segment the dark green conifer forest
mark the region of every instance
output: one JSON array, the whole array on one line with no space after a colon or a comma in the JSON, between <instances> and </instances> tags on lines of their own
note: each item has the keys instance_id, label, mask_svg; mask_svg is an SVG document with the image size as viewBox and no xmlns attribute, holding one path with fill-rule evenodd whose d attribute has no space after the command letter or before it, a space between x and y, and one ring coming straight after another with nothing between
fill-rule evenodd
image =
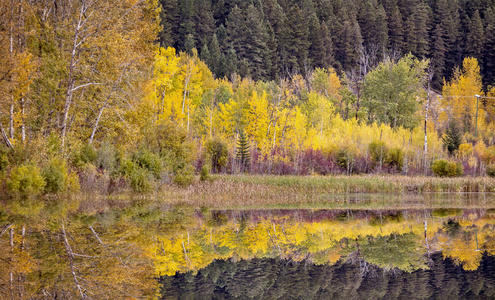
<instances>
[{"instance_id":1,"label":"dark green conifer forest","mask_svg":"<svg viewBox=\"0 0 495 300\"><path fill-rule=\"evenodd\" d=\"M217 77L229 76L234 73L258 80L271 80L289 77L294 74L304 74L317 67L333 67L341 72L349 72L366 64L371 68L386 55L399 56L410 53L419 58L429 58L435 71L432 85L440 90L444 78L448 80L456 66L461 65L463 58L468 56L477 58L480 63L484 85L491 85L495 80L495 1L491 0L325 0L267 0L251 1L229 0L160 0L163 7L161 18L162 32L159 39L162 46L173 46L179 51L191 52L194 47Z\"/></svg>"}]
</instances>

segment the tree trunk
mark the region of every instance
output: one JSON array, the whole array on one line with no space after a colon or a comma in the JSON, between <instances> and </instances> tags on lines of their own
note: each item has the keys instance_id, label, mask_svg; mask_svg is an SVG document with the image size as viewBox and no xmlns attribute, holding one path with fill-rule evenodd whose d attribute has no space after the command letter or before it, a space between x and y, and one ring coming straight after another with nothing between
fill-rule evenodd
<instances>
[{"instance_id":1,"label":"tree trunk","mask_svg":"<svg viewBox=\"0 0 495 300\"><path fill-rule=\"evenodd\" d=\"M64 240L64 243L66 252L69 262L71 272L73 276L73 279L77 289L78 290L81 297L81 299L85 299L86 297L82 287L77 279L78 277L76 273L76 269L73 262L74 256L72 249L68 241L67 236L64 225L62 223L62 236Z\"/></svg>"},{"instance_id":2,"label":"tree trunk","mask_svg":"<svg viewBox=\"0 0 495 300\"><path fill-rule=\"evenodd\" d=\"M62 126L61 138L62 138L61 144L63 149L65 144L65 140L67 133L67 126L70 107L72 103L74 83L74 69L76 61L75 60L78 48L78 43L80 31L84 23L83 17L87 9L85 0L82 1L77 24L74 31L73 46L72 45L71 57L69 65L69 73L67 83L67 92L66 90L64 109L61 126Z\"/></svg>"},{"instance_id":3,"label":"tree trunk","mask_svg":"<svg viewBox=\"0 0 495 300\"><path fill-rule=\"evenodd\" d=\"M10 111L9 120L9 130L10 138L13 139L14 139L14 98L12 95L12 103L10 104L10 108L9 113Z\"/></svg>"},{"instance_id":4,"label":"tree trunk","mask_svg":"<svg viewBox=\"0 0 495 300\"><path fill-rule=\"evenodd\" d=\"M21 124L21 136L22 144L24 144L26 139L26 134L25 117L25 102L24 97L22 97L20 102L21 106L21 119L22 117Z\"/></svg>"},{"instance_id":5,"label":"tree trunk","mask_svg":"<svg viewBox=\"0 0 495 300\"><path fill-rule=\"evenodd\" d=\"M13 149L13 145L11 143L3 126L1 122L0 123L0 130L3 137L4 141L7 146L8 147L12 149Z\"/></svg>"}]
</instances>

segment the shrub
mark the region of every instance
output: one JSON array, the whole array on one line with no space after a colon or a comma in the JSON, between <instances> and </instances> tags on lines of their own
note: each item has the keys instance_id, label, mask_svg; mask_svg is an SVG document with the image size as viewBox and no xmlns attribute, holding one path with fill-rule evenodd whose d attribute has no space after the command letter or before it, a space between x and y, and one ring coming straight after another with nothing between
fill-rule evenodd
<instances>
[{"instance_id":1,"label":"shrub","mask_svg":"<svg viewBox=\"0 0 495 300\"><path fill-rule=\"evenodd\" d=\"M463 168L461 164L457 162L449 161L445 159L438 159L433 162L431 168L435 175L443 177L450 177L459 176L463 174Z\"/></svg>"},{"instance_id":2,"label":"shrub","mask_svg":"<svg viewBox=\"0 0 495 300\"><path fill-rule=\"evenodd\" d=\"M160 157L156 154L155 154L144 148L142 148L134 155L133 160L139 166L151 172L156 179L158 179L161 177L161 173L163 169L162 161Z\"/></svg>"},{"instance_id":3,"label":"shrub","mask_svg":"<svg viewBox=\"0 0 495 300\"><path fill-rule=\"evenodd\" d=\"M89 144L84 144L81 148L76 154L74 158L74 165L79 166L79 167L89 163L93 164L97 161L98 155L97 151L93 148L93 146Z\"/></svg>"},{"instance_id":4,"label":"shrub","mask_svg":"<svg viewBox=\"0 0 495 300\"><path fill-rule=\"evenodd\" d=\"M186 130L169 121L162 121L160 124L152 128L149 133L145 133L145 140L146 148L155 153L159 153L162 158L165 158L165 161L172 164L176 158L182 158L189 162L193 160L193 145L188 138Z\"/></svg>"},{"instance_id":5,"label":"shrub","mask_svg":"<svg viewBox=\"0 0 495 300\"><path fill-rule=\"evenodd\" d=\"M96 162L98 167L101 168L105 169L110 174L114 174L115 172L117 167L116 152L112 144L111 144L107 142L103 142L97 152L97 157Z\"/></svg>"},{"instance_id":6,"label":"shrub","mask_svg":"<svg viewBox=\"0 0 495 300\"><path fill-rule=\"evenodd\" d=\"M143 168L139 167L134 167L129 177L130 179L132 189L136 192L143 193L148 192L152 190L152 177L151 173L147 170Z\"/></svg>"},{"instance_id":7,"label":"shrub","mask_svg":"<svg viewBox=\"0 0 495 300\"><path fill-rule=\"evenodd\" d=\"M209 179L209 171L207 165L203 165L200 172L200 181L205 181Z\"/></svg>"},{"instance_id":8,"label":"shrub","mask_svg":"<svg viewBox=\"0 0 495 300\"><path fill-rule=\"evenodd\" d=\"M1 173L5 172L9 164L8 154L8 150L6 147L0 146L0 173Z\"/></svg>"},{"instance_id":9,"label":"shrub","mask_svg":"<svg viewBox=\"0 0 495 300\"><path fill-rule=\"evenodd\" d=\"M67 178L68 180L67 167L65 162L57 158L53 158L49 163L43 170L43 176L46 183L45 188L45 192L50 193L58 193L63 192L67 190Z\"/></svg>"},{"instance_id":10,"label":"shrub","mask_svg":"<svg viewBox=\"0 0 495 300\"><path fill-rule=\"evenodd\" d=\"M206 151L206 157L209 162L211 166L211 171L216 172L220 172L222 167L226 167L228 160L228 150L226 144L219 140L216 139L212 140L208 140L205 145Z\"/></svg>"},{"instance_id":11,"label":"shrub","mask_svg":"<svg viewBox=\"0 0 495 300\"><path fill-rule=\"evenodd\" d=\"M401 171L403 166L404 160L404 152L402 149L398 148L393 148L391 149L390 149L387 155L386 162L391 166L395 166L398 171Z\"/></svg>"},{"instance_id":12,"label":"shrub","mask_svg":"<svg viewBox=\"0 0 495 300\"><path fill-rule=\"evenodd\" d=\"M79 192L81 188L78 174L76 173L71 173L68 175L67 182L67 190L71 192Z\"/></svg>"},{"instance_id":13,"label":"shrub","mask_svg":"<svg viewBox=\"0 0 495 300\"><path fill-rule=\"evenodd\" d=\"M378 140L374 140L374 141L370 143L368 147L370 154L371 159L376 162L385 161L388 153L388 149L384 141Z\"/></svg>"},{"instance_id":14,"label":"shrub","mask_svg":"<svg viewBox=\"0 0 495 300\"><path fill-rule=\"evenodd\" d=\"M13 169L7 182L7 188L10 193L14 195L19 195L25 197L32 195L36 195L42 192L46 184L44 179L41 174L40 170L37 166L32 164L26 165L21 165Z\"/></svg>"},{"instance_id":15,"label":"shrub","mask_svg":"<svg viewBox=\"0 0 495 300\"><path fill-rule=\"evenodd\" d=\"M486 172L489 177L495 177L495 164L493 164L488 166L487 165Z\"/></svg>"},{"instance_id":16,"label":"shrub","mask_svg":"<svg viewBox=\"0 0 495 300\"><path fill-rule=\"evenodd\" d=\"M184 187L189 185L193 183L194 177L194 168L193 166L188 164L181 168L175 171L175 174L173 180L177 185Z\"/></svg>"},{"instance_id":17,"label":"shrub","mask_svg":"<svg viewBox=\"0 0 495 300\"><path fill-rule=\"evenodd\" d=\"M484 150L481 157L483 162L488 165L490 165L495 164L495 146L491 146L484 149Z\"/></svg>"}]
</instances>

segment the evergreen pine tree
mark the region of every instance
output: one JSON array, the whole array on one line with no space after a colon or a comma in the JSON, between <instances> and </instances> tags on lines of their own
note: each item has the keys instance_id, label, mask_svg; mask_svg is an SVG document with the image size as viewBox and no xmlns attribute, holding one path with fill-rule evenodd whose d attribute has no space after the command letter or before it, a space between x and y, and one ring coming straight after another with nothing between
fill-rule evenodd
<instances>
[{"instance_id":1,"label":"evergreen pine tree","mask_svg":"<svg viewBox=\"0 0 495 300\"><path fill-rule=\"evenodd\" d=\"M460 23L458 11L458 5L457 1L439 0L436 2L435 21L437 25L435 29L434 36L438 35L440 31L445 50L444 55L444 67L440 72L440 69L435 69L437 74L439 73L434 83L438 86L441 82L437 81L445 76L447 79L456 66L460 64L461 55L459 55L460 45L459 37ZM439 41L438 38L435 42Z\"/></svg>"},{"instance_id":2,"label":"evergreen pine tree","mask_svg":"<svg viewBox=\"0 0 495 300\"><path fill-rule=\"evenodd\" d=\"M250 72L254 80L265 80L267 77L267 72L270 68L269 53L267 46L268 35L262 19L257 8L254 7L254 5L250 5L247 10L246 25L247 29L246 44L246 52L245 57L248 61Z\"/></svg>"},{"instance_id":3,"label":"evergreen pine tree","mask_svg":"<svg viewBox=\"0 0 495 300\"><path fill-rule=\"evenodd\" d=\"M361 34L361 29L359 24L355 18L345 20L343 25L341 37L342 38L341 45L339 50L341 54L339 59L342 64L344 69L349 69L355 66L359 58L360 53L363 48L363 40Z\"/></svg>"},{"instance_id":4,"label":"evergreen pine tree","mask_svg":"<svg viewBox=\"0 0 495 300\"><path fill-rule=\"evenodd\" d=\"M175 45L177 50L180 51L185 50L186 52L191 49L191 37L192 39L192 44L196 43L194 39L194 29L195 25L194 20L194 0L180 0L179 3L179 24L178 29L177 40ZM189 49L185 46L187 41L188 45ZM192 36L188 39L189 33Z\"/></svg>"},{"instance_id":5,"label":"evergreen pine tree","mask_svg":"<svg viewBox=\"0 0 495 300\"><path fill-rule=\"evenodd\" d=\"M195 45L194 36L191 34L187 34L185 38L184 45L184 51L191 56L193 55L195 47L196 47Z\"/></svg>"},{"instance_id":6,"label":"evergreen pine tree","mask_svg":"<svg viewBox=\"0 0 495 300\"><path fill-rule=\"evenodd\" d=\"M441 28L439 24L437 24L434 34L432 42L431 62L433 67L435 71L433 81L433 87L439 89L441 85L442 78L444 78L445 64L446 48L445 43L442 37L442 32Z\"/></svg>"},{"instance_id":7,"label":"evergreen pine tree","mask_svg":"<svg viewBox=\"0 0 495 300\"><path fill-rule=\"evenodd\" d=\"M410 53L414 54L417 53L417 36L414 17L411 14L406 20L404 24L403 31L404 34L403 39L404 44L403 51L405 53Z\"/></svg>"},{"instance_id":8,"label":"evergreen pine tree","mask_svg":"<svg viewBox=\"0 0 495 300\"><path fill-rule=\"evenodd\" d=\"M320 24L315 13L310 16L308 27L309 31L308 42L309 40L309 57L311 61L311 67L324 67L325 48L324 48L322 36L320 29Z\"/></svg>"},{"instance_id":9,"label":"evergreen pine tree","mask_svg":"<svg viewBox=\"0 0 495 300\"><path fill-rule=\"evenodd\" d=\"M178 0L160 0L161 7L160 16L160 24L162 29L159 35L159 40L162 47L174 46L178 39L177 34L179 23L178 6Z\"/></svg>"},{"instance_id":10,"label":"evergreen pine tree","mask_svg":"<svg viewBox=\"0 0 495 300\"><path fill-rule=\"evenodd\" d=\"M276 79L280 71L280 60L279 56L277 52L278 48L278 44L277 39L273 30L269 24L267 27L267 38L268 36L267 45L267 55L266 59L267 63L266 68L267 66L267 74L269 79L272 80Z\"/></svg>"},{"instance_id":11,"label":"evergreen pine tree","mask_svg":"<svg viewBox=\"0 0 495 300\"><path fill-rule=\"evenodd\" d=\"M237 146L236 159L238 163L241 168L241 172L244 172L250 165L250 155L248 139L243 130L239 131L239 136L237 142Z\"/></svg>"},{"instance_id":12,"label":"evergreen pine tree","mask_svg":"<svg viewBox=\"0 0 495 300\"><path fill-rule=\"evenodd\" d=\"M245 15L239 7L235 6L230 13L226 21L228 37L230 43L234 49L236 54L239 61L245 58L246 52L246 42L248 31L246 24L246 20Z\"/></svg>"},{"instance_id":13,"label":"evergreen pine tree","mask_svg":"<svg viewBox=\"0 0 495 300\"><path fill-rule=\"evenodd\" d=\"M210 69L211 71L212 69L212 68L210 64L211 60L211 57L209 49L207 45L205 43L201 49L200 55L200 59L207 64Z\"/></svg>"},{"instance_id":14,"label":"evergreen pine tree","mask_svg":"<svg viewBox=\"0 0 495 300\"><path fill-rule=\"evenodd\" d=\"M481 55L483 50L484 42L483 24L478 10L476 10L469 24L469 31L467 35L466 49L469 56L477 58L479 60L481 59Z\"/></svg>"},{"instance_id":15,"label":"evergreen pine tree","mask_svg":"<svg viewBox=\"0 0 495 300\"><path fill-rule=\"evenodd\" d=\"M334 52L333 43L331 35L329 30L324 20L321 24L320 32L321 36L323 49L322 66L323 67L327 68L335 65Z\"/></svg>"},{"instance_id":16,"label":"evergreen pine tree","mask_svg":"<svg viewBox=\"0 0 495 300\"><path fill-rule=\"evenodd\" d=\"M204 44L208 43L215 30L215 22L213 17L213 13L211 5L211 0L195 0L194 6L195 8L194 16L195 28L194 34L195 36L195 40L200 44Z\"/></svg>"},{"instance_id":17,"label":"evergreen pine tree","mask_svg":"<svg viewBox=\"0 0 495 300\"><path fill-rule=\"evenodd\" d=\"M389 39L389 43L392 49L396 49L401 51L404 50L404 33L402 16L399 10L398 6L395 6L392 11L388 19Z\"/></svg>"},{"instance_id":18,"label":"evergreen pine tree","mask_svg":"<svg viewBox=\"0 0 495 300\"><path fill-rule=\"evenodd\" d=\"M288 56L288 71L295 72L303 72L308 65L308 50L309 46L308 37L308 28L306 20L303 19L301 10L297 5L293 5L290 9L287 15L288 27L288 38L286 47Z\"/></svg>"},{"instance_id":19,"label":"evergreen pine tree","mask_svg":"<svg viewBox=\"0 0 495 300\"><path fill-rule=\"evenodd\" d=\"M232 74L236 73L238 70L238 61L236 53L234 48L231 46L228 50L226 55L225 56L224 68L225 68L223 72L225 77L226 75L229 79L230 78Z\"/></svg>"},{"instance_id":20,"label":"evergreen pine tree","mask_svg":"<svg viewBox=\"0 0 495 300\"><path fill-rule=\"evenodd\" d=\"M221 25L217 28L215 33L218 41L219 47L220 45L221 52L225 53L228 49L228 36L227 31L224 25L225 24L219 24Z\"/></svg>"},{"instance_id":21,"label":"evergreen pine tree","mask_svg":"<svg viewBox=\"0 0 495 300\"><path fill-rule=\"evenodd\" d=\"M216 33L214 34L212 38L208 50L209 48L209 53L210 57L208 62L207 62L210 69L216 76L216 77L220 77L223 76L219 74L219 66L222 56L222 55L219 44Z\"/></svg>"},{"instance_id":22,"label":"evergreen pine tree","mask_svg":"<svg viewBox=\"0 0 495 300\"><path fill-rule=\"evenodd\" d=\"M483 67L482 69L485 73L483 77L484 83L486 85L495 85L495 51L492 49L495 49L495 13L492 8L488 8L485 13L485 44L482 51L483 59Z\"/></svg>"},{"instance_id":23,"label":"evergreen pine tree","mask_svg":"<svg viewBox=\"0 0 495 300\"><path fill-rule=\"evenodd\" d=\"M448 126L444 135L442 139L444 147L446 148L451 155L456 151L458 150L461 143L461 134L459 129L456 124L456 121L453 119L451 119L448 124Z\"/></svg>"},{"instance_id":24,"label":"evergreen pine tree","mask_svg":"<svg viewBox=\"0 0 495 300\"><path fill-rule=\"evenodd\" d=\"M363 1L360 7L358 12L357 19L359 24L363 42L364 47L369 48L376 47L381 50L386 49L388 41L388 34L387 19L385 11L383 6L379 5L375 7L375 4L371 1Z\"/></svg>"},{"instance_id":25,"label":"evergreen pine tree","mask_svg":"<svg viewBox=\"0 0 495 300\"><path fill-rule=\"evenodd\" d=\"M430 12L430 8L426 3L422 2L417 5L414 10L412 15L412 19L415 22L413 34L415 35L415 51L411 53L419 58L426 58L430 50L429 44Z\"/></svg>"}]
</instances>

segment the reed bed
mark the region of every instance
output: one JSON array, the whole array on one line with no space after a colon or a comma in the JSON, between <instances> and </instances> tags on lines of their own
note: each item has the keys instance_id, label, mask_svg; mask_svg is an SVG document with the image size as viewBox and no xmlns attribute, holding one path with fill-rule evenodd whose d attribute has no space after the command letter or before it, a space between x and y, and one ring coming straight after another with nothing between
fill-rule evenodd
<instances>
[{"instance_id":1,"label":"reed bed","mask_svg":"<svg viewBox=\"0 0 495 300\"><path fill-rule=\"evenodd\" d=\"M426 207L477 207L488 208L495 207L495 179L481 177L473 178L468 177L454 178L391 176L301 176L249 175L214 175L211 181L197 183L185 188L167 186L159 190L155 195L158 200L165 203L182 203L199 207L232 208L253 208L258 207L269 208L294 207L323 208L371 208L386 207L403 208Z\"/></svg>"},{"instance_id":2,"label":"reed bed","mask_svg":"<svg viewBox=\"0 0 495 300\"><path fill-rule=\"evenodd\" d=\"M415 177L411 176L383 176L379 175L343 176L288 176L266 175L219 175L212 178L221 181L235 183L244 183L267 186L288 187L303 189L314 189L323 190L330 193L394 193L413 192L417 193L434 192L462 193L469 192L477 192L488 193L495 192L495 178L483 177L467 177L447 178L420 176Z\"/></svg>"}]
</instances>

